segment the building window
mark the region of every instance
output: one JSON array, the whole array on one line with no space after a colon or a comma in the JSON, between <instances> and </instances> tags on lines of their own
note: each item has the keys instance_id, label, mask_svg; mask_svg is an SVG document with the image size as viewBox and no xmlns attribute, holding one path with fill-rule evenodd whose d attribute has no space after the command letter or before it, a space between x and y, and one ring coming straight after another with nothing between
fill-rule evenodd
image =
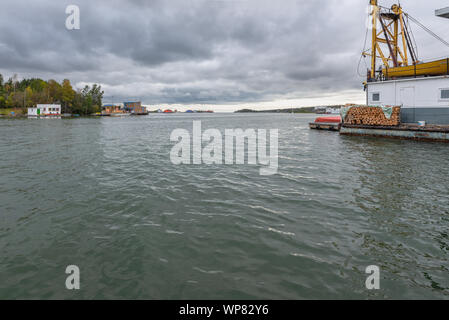
<instances>
[{"instance_id":1,"label":"building window","mask_svg":"<svg viewBox=\"0 0 449 320\"><path fill-rule=\"evenodd\" d=\"M443 100L449 100L449 89L441 89L440 92L440 99Z\"/></svg>"},{"instance_id":2,"label":"building window","mask_svg":"<svg viewBox=\"0 0 449 320\"><path fill-rule=\"evenodd\" d=\"M372 101L375 102L379 102L380 100L380 93L373 93L372 96Z\"/></svg>"}]
</instances>

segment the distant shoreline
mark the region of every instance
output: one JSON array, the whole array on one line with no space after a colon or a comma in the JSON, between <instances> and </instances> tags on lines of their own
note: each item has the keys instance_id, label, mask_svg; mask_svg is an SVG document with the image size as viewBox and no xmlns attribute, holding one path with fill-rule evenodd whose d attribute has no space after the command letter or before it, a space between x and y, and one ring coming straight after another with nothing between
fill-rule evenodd
<instances>
[{"instance_id":1,"label":"distant shoreline","mask_svg":"<svg viewBox=\"0 0 449 320\"><path fill-rule=\"evenodd\" d=\"M243 109L233 112L236 113L290 113L311 114L316 114L317 112L316 107L303 107L299 108L292 108L282 109L262 110ZM328 106L326 107L333 108L340 108L343 106L341 105L335 105L333 106Z\"/></svg>"}]
</instances>

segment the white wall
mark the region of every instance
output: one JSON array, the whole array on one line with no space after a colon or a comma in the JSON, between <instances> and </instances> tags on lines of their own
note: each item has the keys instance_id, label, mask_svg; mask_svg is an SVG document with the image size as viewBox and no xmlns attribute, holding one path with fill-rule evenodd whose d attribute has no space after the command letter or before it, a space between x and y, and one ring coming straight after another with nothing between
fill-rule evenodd
<instances>
[{"instance_id":1,"label":"white wall","mask_svg":"<svg viewBox=\"0 0 449 320\"><path fill-rule=\"evenodd\" d=\"M424 78L397 80L368 83L368 105L403 105L403 108L449 108L449 100L440 100L441 94L439 89L449 89L449 77L434 77L432 78ZM373 101L373 93L378 93L380 93L380 102Z\"/></svg>"},{"instance_id":2,"label":"white wall","mask_svg":"<svg viewBox=\"0 0 449 320\"><path fill-rule=\"evenodd\" d=\"M28 108L28 115L31 116L37 116L37 108Z\"/></svg>"},{"instance_id":3,"label":"white wall","mask_svg":"<svg viewBox=\"0 0 449 320\"><path fill-rule=\"evenodd\" d=\"M61 105L51 104L38 104L37 107L29 108L28 109L28 115L31 116L35 116L56 115L60 115L61 113ZM38 108L40 111L39 115L38 113Z\"/></svg>"},{"instance_id":4,"label":"white wall","mask_svg":"<svg viewBox=\"0 0 449 320\"><path fill-rule=\"evenodd\" d=\"M38 108L41 110L41 114L45 114L43 115L50 114L61 114L61 105L53 104L38 104L37 107Z\"/></svg>"}]
</instances>

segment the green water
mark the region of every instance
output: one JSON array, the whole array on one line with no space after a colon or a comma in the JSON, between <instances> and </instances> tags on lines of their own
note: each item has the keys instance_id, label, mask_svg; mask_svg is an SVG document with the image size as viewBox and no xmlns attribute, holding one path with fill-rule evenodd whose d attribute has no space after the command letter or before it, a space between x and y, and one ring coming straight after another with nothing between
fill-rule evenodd
<instances>
[{"instance_id":1,"label":"green water","mask_svg":"<svg viewBox=\"0 0 449 320\"><path fill-rule=\"evenodd\" d=\"M270 299L364 299L413 298L444 299L449 297L449 168L448 145L444 144L340 136L336 133L310 131L307 125L313 115L213 114L209 115L154 115L143 117L59 120L0 120L0 299ZM202 120L203 129L216 128L223 132L227 128L279 129L279 173L273 176L260 176L258 166L216 165L174 166L168 155L174 143L170 142L170 133L177 128L192 129L192 120ZM65 288L65 267L73 264L79 266L81 273L81 290L72 292ZM381 269L380 290L369 291L365 287L365 267L376 264Z\"/></svg>"}]
</instances>

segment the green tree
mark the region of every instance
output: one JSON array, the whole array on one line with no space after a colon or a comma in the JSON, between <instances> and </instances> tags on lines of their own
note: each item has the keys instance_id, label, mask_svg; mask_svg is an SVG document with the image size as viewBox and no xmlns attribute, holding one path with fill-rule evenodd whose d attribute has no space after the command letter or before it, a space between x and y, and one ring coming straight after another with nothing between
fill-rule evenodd
<instances>
[{"instance_id":1,"label":"green tree","mask_svg":"<svg viewBox=\"0 0 449 320\"><path fill-rule=\"evenodd\" d=\"M84 114L83 110L83 106L84 100L83 96L79 90L77 93L76 91L74 98L72 102L71 113L74 114Z\"/></svg>"},{"instance_id":2,"label":"green tree","mask_svg":"<svg viewBox=\"0 0 449 320\"><path fill-rule=\"evenodd\" d=\"M71 107L73 100L75 96L75 91L74 91L70 82L68 79L64 79L62 84L61 93L61 98L64 105L64 111L62 112L67 112L69 107Z\"/></svg>"},{"instance_id":3,"label":"green tree","mask_svg":"<svg viewBox=\"0 0 449 320\"><path fill-rule=\"evenodd\" d=\"M14 93L10 93L7 98L6 101L6 106L10 108L14 107L14 95L15 95Z\"/></svg>"},{"instance_id":4,"label":"green tree","mask_svg":"<svg viewBox=\"0 0 449 320\"><path fill-rule=\"evenodd\" d=\"M103 96L105 92L101 90L101 86L96 84L94 84L91 89L91 87L87 85L80 91L80 95L82 96L83 106L83 112L82 113L87 115L90 114L101 111L102 101Z\"/></svg>"},{"instance_id":5,"label":"green tree","mask_svg":"<svg viewBox=\"0 0 449 320\"><path fill-rule=\"evenodd\" d=\"M90 95L92 96L92 102L94 106L101 107L102 105L102 100L104 93L105 92L101 90L101 86L96 84L95 83L90 91Z\"/></svg>"},{"instance_id":6,"label":"green tree","mask_svg":"<svg viewBox=\"0 0 449 320\"><path fill-rule=\"evenodd\" d=\"M6 106L5 89L3 84L4 80L2 74L0 74L0 108L4 108Z\"/></svg>"},{"instance_id":7,"label":"green tree","mask_svg":"<svg viewBox=\"0 0 449 320\"><path fill-rule=\"evenodd\" d=\"M92 87L86 86L81 90L75 91L71 85L70 80L66 79L60 84L56 81L52 79L47 81L37 78L32 78L19 80L16 74L5 82L3 77L0 73L0 107L19 108L30 107L37 104L58 103L62 104L63 108L63 112L69 112L86 115L101 111L102 101L104 93L101 89L101 85L93 84Z\"/></svg>"},{"instance_id":8,"label":"green tree","mask_svg":"<svg viewBox=\"0 0 449 320\"><path fill-rule=\"evenodd\" d=\"M16 91L13 95L13 107L18 108L26 107L25 106L25 92L23 91Z\"/></svg>"},{"instance_id":9,"label":"green tree","mask_svg":"<svg viewBox=\"0 0 449 320\"><path fill-rule=\"evenodd\" d=\"M47 82L41 79L37 79L37 78L35 79L31 79L29 86L32 88L33 92L40 92L44 91L47 87Z\"/></svg>"},{"instance_id":10,"label":"green tree","mask_svg":"<svg viewBox=\"0 0 449 320\"><path fill-rule=\"evenodd\" d=\"M47 92L47 99L48 99L47 103L57 103L61 102L62 98L62 89L61 85L57 82L54 80L52 79L48 81Z\"/></svg>"},{"instance_id":11,"label":"green tree","mask_svg":"<svg viewBox=\"0 0 449 320\"><path fill-rule=\"evenodd\" d=\"M24 92L24 106L28 108L33 106L33 89L32 91L31 87L27 87Z\"/></svg>"}]
</instances>

